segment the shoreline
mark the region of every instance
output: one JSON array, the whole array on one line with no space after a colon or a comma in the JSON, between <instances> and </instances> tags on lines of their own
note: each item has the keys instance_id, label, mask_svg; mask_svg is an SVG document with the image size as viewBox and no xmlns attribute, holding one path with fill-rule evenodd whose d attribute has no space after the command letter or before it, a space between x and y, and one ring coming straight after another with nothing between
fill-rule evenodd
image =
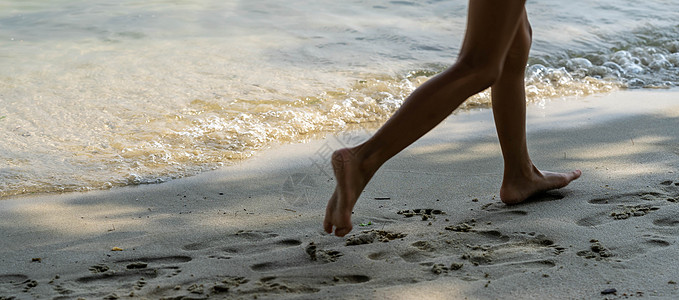
<instances>
[{"instance_id":1,"label":"shoreline","mask_svg":"<svg viewBox=\"0 0 679 300\"><path fill-rule=\"evenodd\" d=\"M0 201L0 297L31 299L35 297L100 298L114 294L120 298L228 297L241 299L266 298L375 298L379 299L460 297L473 299L510 298L619 298L625 295L671 298L679 296L679 264L673 263L679 255L679 89L665 90L626 90L576 99L553 100L546 106L528 105L528 145L536 165L542 169L560 171L582 168L583 176L565 189L551 192L521 205L505 206L498 199L503 164L490 110L457 113L384 165L361 195L353 216L354 230L344 239L323 234L321 226L326 201L335 185L329 171L328 151L346 143L359 141L367 136L362 132L305 143L276 146L234 166L160 184L125 187L103 191L11 197ZM600 292L614 288L617 293L604 295Z\"/></svg>"}]
</instances>

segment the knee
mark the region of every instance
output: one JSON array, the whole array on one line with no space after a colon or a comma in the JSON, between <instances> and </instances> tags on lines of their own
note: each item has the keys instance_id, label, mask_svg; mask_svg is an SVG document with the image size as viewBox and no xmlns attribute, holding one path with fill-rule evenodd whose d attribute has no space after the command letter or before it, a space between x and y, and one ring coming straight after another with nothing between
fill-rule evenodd
<instances>
[{"instance_id":1,"label":"knee","mask_svg":"<svg viewBox=\"0 0 679 300\"><path fill-rule=\"evenodd\" d=\"M505 71L519 73L523 73L525 69L529 56L532 40L532 30L530 25L526 19L519 28L512 44L506 56L504 67Z\"/></svg>"},{"instance_id":2,"label":"knee","mask_svg":"<svg viewBox=\"0 0 679 300\"><path fill-rule=\"evenodd\" d=\"M491 86L498 80L502 72L503 68L502 62L493 60L479 55L466 55L459 58L455 66L463 75L465 77L472 81L477 83L480 90L482 90Z\"/></svg>"}]
</instances>

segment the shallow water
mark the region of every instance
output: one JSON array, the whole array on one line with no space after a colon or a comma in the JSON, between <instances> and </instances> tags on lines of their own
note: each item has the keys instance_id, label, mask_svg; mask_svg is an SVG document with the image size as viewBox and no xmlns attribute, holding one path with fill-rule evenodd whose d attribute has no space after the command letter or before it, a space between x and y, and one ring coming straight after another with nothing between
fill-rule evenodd
<instances>
[{"instance_id":1,"label":"shallow water","mask_svg":"<svg viewBox=\"0 0 679 300\"><path fill-rule=\"evenodd\" d=\"M463 1L231 1L143 1L33 1L0 1L0 140L0 197L37 192L75 191L133 184L160 182L212 169L248 156L271 143L303 140L318 133L341 131L352 125L375 126L389 117L415 87L454 61L464 30L467 3ZM628 1L550 1L528 1L527 8L534 31L534 43L526 76L528 100L549 106L548 99L568 95L586 95L621 88L661 88L679 86L679 4L676 0ZM488 106L489 98L486 92L467 101L463 109Z\"/></svg>"}]
</instances>

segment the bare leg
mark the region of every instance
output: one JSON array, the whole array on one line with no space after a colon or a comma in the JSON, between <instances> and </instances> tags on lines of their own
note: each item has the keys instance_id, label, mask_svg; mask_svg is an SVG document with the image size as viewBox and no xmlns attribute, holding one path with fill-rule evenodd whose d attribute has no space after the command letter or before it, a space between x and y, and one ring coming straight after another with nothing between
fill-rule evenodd
<instances>
[{"instance_id":1,"label":"bare leg","mask_svg":"<svg viewBox=\"0 0 679 300\"><path fill-rule=\"evenodd\" d=\"M328 202L324 223L325 232L331 233L334 228L336 236L343 236L352 230L351 212L364 187L382 164L422 136L442 121L466 99L492 85L499 77L508 51L524 15L524 0L474 0L469 3L468 22L464 42L457 62L450 68L426 82L412 93L397 112L366 142L356 147L342 149L335 152L332 159L337 185L334 193Z\"/></svg>"},{"instance_id":2,"label":"bare leg","mask_svg":"<svg viewBox=\"0 0 679 300\"><path fill-rule=\"evenodd\" d=\"M520 203L529 197L540 192L563 187L582 175L579 170L568 173L562 173L542 172L535 167L531 161L526 144L525 121L526 110L524 77L531 41L531 29L525 12L522 17L522 21L517 31L513 42L507 54L501 75L492 87L492 106L497 130L504 159L505 167L500 195L501 200L505 203L510 204Z\"/></svg>"}]
</instances>

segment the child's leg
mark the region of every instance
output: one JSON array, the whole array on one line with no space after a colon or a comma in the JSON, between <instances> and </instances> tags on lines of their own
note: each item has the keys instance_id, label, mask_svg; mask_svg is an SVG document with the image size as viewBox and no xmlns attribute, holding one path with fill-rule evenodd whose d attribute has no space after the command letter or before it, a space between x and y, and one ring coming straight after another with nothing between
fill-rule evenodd
<instances>
[{"instance_id":1,"label":"child's leg","mask_svg":"<svg viewBox=\"0 0 679 300\"><path fill-rule=\"evenodd\" d=\"M525 121L526 110L524 77L531 41L531 29L525 12L513 42L507 54L502 73L492 87L492 105L496 126L505 164L505 168L500 195L502 201L509 204L519 203L538 192L564 187L582 174L579 170L568 173L541 172L532 164L526 144Z\"/></svg>"},{"instance_id":2,"label":"child's leg","mask_svg":"<svg viewBox=\"0 0 679 300\"><path fill-rule=\"evenodd\" d=\"M442 121L466 99L492 85L499 77L508 51L524 15L524 0L472 0L469 5L468 22L464 41L457 62L450 68L426 82L412 93L397 112L368 141L354 148L337 150L333 155L332 162L337 182L336 189L327 205L324 226L326 232L331 233L334 227L336 236L344 236L352 229L351 212L364 187L382 164L426 133Z\"/></svg>"}]
</instances>

